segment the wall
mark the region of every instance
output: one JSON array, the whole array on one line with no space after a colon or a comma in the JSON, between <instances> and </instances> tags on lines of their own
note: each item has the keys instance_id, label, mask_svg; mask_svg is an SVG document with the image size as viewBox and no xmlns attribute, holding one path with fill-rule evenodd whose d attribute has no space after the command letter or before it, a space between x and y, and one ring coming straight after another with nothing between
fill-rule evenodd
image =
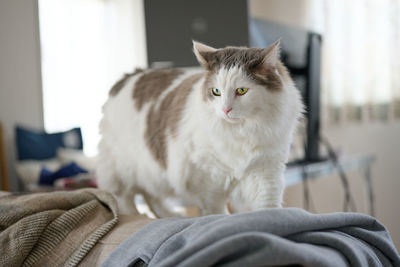
<instances>
[{"instance_id":1,"label":"wall","mask_svg":"<svg viewBox=\"0 0 400 267\"><path fill-rule=\"evenodd\" d=\"M288 25L300 25L300 26L308 24L308 17L307 0L299 0L295 1L287 0L251 0L249 3L249 9L250 13L253 17L262 18L281 23Z\"/></svg>"},{"instance_id":2,"label":"wall","mask_svg":"<svg viewBox=\"0 0 400 267\"><path fill-rule=\"evenodd\" d=\"M249 14L253 17L264 19L296 27L303 28L317 32L321 31L322 21L323 19L321 10L323 9L323 1L317 0L248 0L249 6Z\"/></svg>"},{"instance_id":3,"label":"wall","mask_svg":"<svg viewBox=\"0 0 400 267\"><path fill-rule=\"evenodd\" d=\"M8 166L11 188L17 190L17 185L13 168L12 163L15 156L15 144L13 136L15 124L21 124L36 128L43 128L42 94L41 93L40 52L37 1L31 0L1 0L0 5L0 120L5 128L7 153L8 157Z\"/></svg>"}]
</instances>

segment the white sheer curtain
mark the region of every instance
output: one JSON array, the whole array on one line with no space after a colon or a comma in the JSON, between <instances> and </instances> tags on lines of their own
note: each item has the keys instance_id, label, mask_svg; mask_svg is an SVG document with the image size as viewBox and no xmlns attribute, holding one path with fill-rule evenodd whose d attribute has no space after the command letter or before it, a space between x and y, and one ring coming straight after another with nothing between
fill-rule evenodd
<instances>
[{"instance_id":1,"label":"white sheer curtain","mask_svg":"<svg viewBox=\"0 0 400 267\"><path fill-rule=\"evenodd\" d=\"M98 126L101 115L101 108L113 83L126 72L130 72L136 67L146 67L146 60L143 4L142 0L39 0L39 7L41 42L43 87L44 117L45 127L48 132L60 131L77 126L82 128L85 150L87 154L92 155L96 154L99 137Z\"/></svg>"},{"instance_id":2,"label":"white sheer curtain","mask_svg":"<svg viewBox=\"0 0 400 267\"><path fill-rule=\"evenodd\" d=\"M342 122L349 120L389 120L400 117L400 0L343 0L325 1L313 0L314 5L319 5L318 12L322 12L323 16L317 15L324 39L322 81L324 112L326 121Z\"/></svg>"}]
</instances>

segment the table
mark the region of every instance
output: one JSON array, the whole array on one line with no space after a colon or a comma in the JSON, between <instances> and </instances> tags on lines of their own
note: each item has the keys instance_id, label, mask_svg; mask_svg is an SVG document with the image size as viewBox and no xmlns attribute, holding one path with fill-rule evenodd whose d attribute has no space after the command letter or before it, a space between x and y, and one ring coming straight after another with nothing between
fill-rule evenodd
<instances>
[{"instance_id":1,"label":"table","mask_svg":"<svg viewBox=\"0 0 400 267\"><path fill-rule=\"evenodd\" d=\"M326 177L330 175L339 174L338 168L337 168L332 160L325 160L320 162L299 164L288 166L285 172L286 186L292 186L296 184L303 183L305 174L308 179L314 179ZM361 170L364 174L364 179L367 191L369 202L369 214L374 217L375 213L374 200L374 195L372 182L371 175L371 167L376 159L374 155L365 155L363 156L356 156L339 158L338 162L342 167L343 171L346 172L353 170Z\"/></svg>"}]
</instances>

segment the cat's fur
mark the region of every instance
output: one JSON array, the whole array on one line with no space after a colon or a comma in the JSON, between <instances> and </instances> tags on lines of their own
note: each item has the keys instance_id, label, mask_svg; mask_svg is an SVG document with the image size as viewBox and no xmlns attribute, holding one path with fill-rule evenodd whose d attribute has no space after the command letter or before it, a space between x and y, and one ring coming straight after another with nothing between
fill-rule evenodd
<instances>
[{"instance_id":1,"label":"cat's fur","mask_svg":"<svg viewBox=\"0 0 400 267\"><path fill-rule=\"evenodd\" d=\"M203 214L222 213L228 200L236 210L243 204L251 209L256 209L281 206L284 183L283 175L293 134L302 110L300 94L279 58L279 41L266 49L235 47L216 49L194 41L194 53L205 70L171 69L138 71L125 77L114 86L103 109L104 114L100 126L102 137L99 147L99 162L97 170L99 187L114 194L123 213L137 212L133 203L135 193L143 194L151 209L160 217L172 214L164 207L163 199L176 195L186 204L199 206ZM240 96L235 93L236 88L250 88L245 95ZM221 96L214 96L211 90L215 87L221 91ZM232 109L227 116L223 110Z\"/></svg>"}]
</instances>

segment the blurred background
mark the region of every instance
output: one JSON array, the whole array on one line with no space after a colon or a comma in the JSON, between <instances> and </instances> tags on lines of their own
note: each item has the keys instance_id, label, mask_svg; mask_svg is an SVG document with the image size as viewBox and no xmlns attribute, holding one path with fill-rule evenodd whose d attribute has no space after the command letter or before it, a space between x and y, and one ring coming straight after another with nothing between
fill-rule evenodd
<instances>
[{"instance_id":1,"label":"blurred background","mask_svg":"<svg viewBox=\"0 0 400 267\"><path fill-rule=\"evenodd\" d=\"M131 72L136 68L192 67L197 65L192 53L191 40L197 40L215 47L234 45L265 47L281 37L282 59L288 66L305 100L308 112L304 124L294 142L290 166L288 170L284 205L306 208L313 212L356 211L373 215L388 227L396 245L400 248L400 111L400 0L335 0L240 0L236 1L154 0L1 0L0 6L0 148L2 189L16 191L31 189L32 184L54 186L57 178L91 173L99 139L98 124L101 117L101 107L107 98L109 89L125 73Z\"/></svg>"}]
</instances>

